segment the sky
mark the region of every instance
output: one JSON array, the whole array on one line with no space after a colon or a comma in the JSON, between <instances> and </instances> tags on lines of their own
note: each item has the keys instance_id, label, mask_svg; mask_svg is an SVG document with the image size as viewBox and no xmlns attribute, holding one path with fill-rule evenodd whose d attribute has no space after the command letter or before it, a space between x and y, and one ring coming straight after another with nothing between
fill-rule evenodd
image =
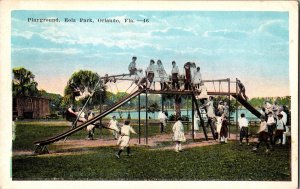
<instances>
[{"instance_id":1,"label":"sky","mask_svg":"<svg viewBox=\"0 0 300 189\"><path fill-rule=\"evenodd\" d=\"M22 11L12 11L11 51L12 67L24 67L35 74L39 89L43 89L49 92L62 94L69 78L75 71L84 70L92 70L102 76L107 73L108 75L128 73L128 65L131 61L132 56L137 56L137 67L145 70L149 63L150 59L161 60L167 72L171 73L171 62L175 59L181 72L183 71L183 64L189 61L194 62L201 67L202 76L204 80L229 78L233 80L238 77L244 84L246 88L246 92L249 97L282 96L290 95L289 84L289 17L288 12L254 11L249 12L241 11L106 11ZM117 85L112 85L107 88L115 92L127 89L129 83L125 81L118 81ZM52 23L28 22L28 18L58 18L60 22ZM101 23L96 20L106 18L120 20L120 23ZM94 23L86 23L78 22L80 18L92 18ZM65 22L65 18L75 18L77 23ZM134 20L134 23L125 22L125 18ZM148 18L149 22L136 21ZM215 89L211 85L207 87L211 91ZM227 84L220 87L225 90ZM219 86L215 85L217 91Z\"/></svg>"}]
</instances>

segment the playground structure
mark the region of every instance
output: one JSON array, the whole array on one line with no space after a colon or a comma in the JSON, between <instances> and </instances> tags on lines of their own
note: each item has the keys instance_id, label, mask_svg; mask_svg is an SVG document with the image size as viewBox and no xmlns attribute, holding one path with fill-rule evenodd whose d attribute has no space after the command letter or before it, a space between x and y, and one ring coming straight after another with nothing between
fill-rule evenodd
<instances>
[{"instance_id":1,"label":"playground structure","mask_svg":"<svg viewBox=\"0 0 300 189\"><path fill-rule=\"evenodd\" d=\"M93 118L77 126L76 125L79 115L77 118L71 129L63 133L45 140L35 142L36 147L35 149L35 153L49 153L47 145L66 138L76 132L87 127L88 125L92 124L101 126L101 119L136 97L138 97L138 108L139 112L138 125L138 135L139 145L141 142L141 134L140 95L145 93L146 101L146 107L148 106L148 94L160 94L177 95L191 97L192 101L192 138L194 141L194 109L196 108L197 113L200 119L200 126L202 127L205 138L206 141L208 138L206 127L201 115L199 108L200 107L196 98L198 92L193 89L188 91L174 90L153 90L142 88L140 88L116 102L110 107L102 111L102 107L100 104L100 113ZM228 104L230 103L231 96L235 98L237 103L238 102L241 104L253 114L258 118L262 115L243 98L239 95L238 91L237 78L235 81L231 81L229 77L228 79L210 80L203 80L204 83L213 83L215 91L207 91L208 95L216 96L218 95L227 96ZM97 86L102 79L104 84L110 81L116 82L117 78L126 76L131 74L122 74L118 75L101 77L96 85ZM145 130L145 141L148 145L148 113L146 108ZM222 83L227 83L227 90L225 91L221 90ZM216 91L214 83L219 83L219 91ZM232 83L235 84L235 91L232 93L231 86ZM213 138L215 139L214 129L210 127L212 134ZM79 114L80 115L90 98L90 96L86 102ZM238 110L236 107L236 124L238 117ZM231 112L229 107L229 116ZM121 78L119 80L127 80ZM229 134L230 132L230 126L229 128ZM162 103L162 108L164 107Z\"/></svg>"}]
</instances>

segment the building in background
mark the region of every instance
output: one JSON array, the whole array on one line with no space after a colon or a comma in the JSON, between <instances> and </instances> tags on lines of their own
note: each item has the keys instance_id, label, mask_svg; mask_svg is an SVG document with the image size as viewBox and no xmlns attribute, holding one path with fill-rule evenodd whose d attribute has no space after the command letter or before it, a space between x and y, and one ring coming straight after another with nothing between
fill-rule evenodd
<instances>
[{"instance_id":1,"label":"building in background","mask_svg":"<svg viewBox=\"0 0 300 189\"><path fill-rule=\"evenodd\" d=\"M50 113L50 103L49 99L40 97L33 97L24 96L20 97L14 97L13 100L13 117L24 118L30 119L41 118L45 118L47 114L48 116Z\"/></svg>"}]
</instances>

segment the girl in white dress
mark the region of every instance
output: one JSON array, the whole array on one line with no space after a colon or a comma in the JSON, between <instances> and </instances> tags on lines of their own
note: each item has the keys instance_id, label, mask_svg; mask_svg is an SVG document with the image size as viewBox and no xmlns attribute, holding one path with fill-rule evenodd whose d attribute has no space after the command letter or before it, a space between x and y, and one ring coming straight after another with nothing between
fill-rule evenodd
<instances>
[{"instance_id":1,"label":"girl in white dress","mask_svg":"<svg viewBox=\"0 0 300 189\"><path fill-rule=\"evenodd\" d=\"M194 86L198 89L200 88L200 84L202 83L202 76L200 72L200 67L197 67L197 69L194 74L193 81Z\"/></svg>"},{"instance_id":2,"label":"girl in white dress","mask_svg":"<svg viewBox=\"0 0 300 189\"><path fill-rule=\"evenodd\" d=\"M156 66L157 70L158 76L155 77L159 77L156 79L160 82L161 88L161 90L167 89L167 87L168 87L166 82L168 81L168 76L162 64L161 60L158 60L157 63L157 68Z\"/></svg>"},{"instance_id":3,"label":"girl in white dress","mask_svg":"<svg viewBox=\"0 0 300 189\"><path fill-rule=\"evenodd\" d=\"M181 121L182 120L181 117L179 117L177 122L174 125L172 129L174 134L173 138L174 139L172 140L176 142L175 151L177 152L181 152L182 150L181 142L185 142L186 140L186 139L184 135L184 129L183 125Z\"/></svg>"},{"instance_id":4,"label":"girl in white dress","mask_svg":"<svg viewBox=\"0 0 300 189\"><path fill-rule=\"evenodd\" d=\"M200 118L197 111L195 111L194 116L194 137L196 137L196 131L199 131Z\"/></svg>"}]
</instances>

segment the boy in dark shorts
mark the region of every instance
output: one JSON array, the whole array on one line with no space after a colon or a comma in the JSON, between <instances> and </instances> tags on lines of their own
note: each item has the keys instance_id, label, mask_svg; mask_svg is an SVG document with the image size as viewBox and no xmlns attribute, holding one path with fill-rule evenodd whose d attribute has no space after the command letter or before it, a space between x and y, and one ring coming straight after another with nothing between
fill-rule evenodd
<instances>
[{"instance_id":1,"label":"boy in dark shorts","mask_svg":"<svg viewBox=\"0 0 300 189\"><path fill-rule=\"evenodd\" d=\"M257 150L262 142L264 142L267 146L266 153L269 152L270 146L268 142L268 129L267 124L265 118L266 117L262 115L260 118L261 122L260 127L258 132L259 136L258 138L258 142L256 146L256 147L253 148L253 151L257 151Z\"/></svg>"}]
</instances>

